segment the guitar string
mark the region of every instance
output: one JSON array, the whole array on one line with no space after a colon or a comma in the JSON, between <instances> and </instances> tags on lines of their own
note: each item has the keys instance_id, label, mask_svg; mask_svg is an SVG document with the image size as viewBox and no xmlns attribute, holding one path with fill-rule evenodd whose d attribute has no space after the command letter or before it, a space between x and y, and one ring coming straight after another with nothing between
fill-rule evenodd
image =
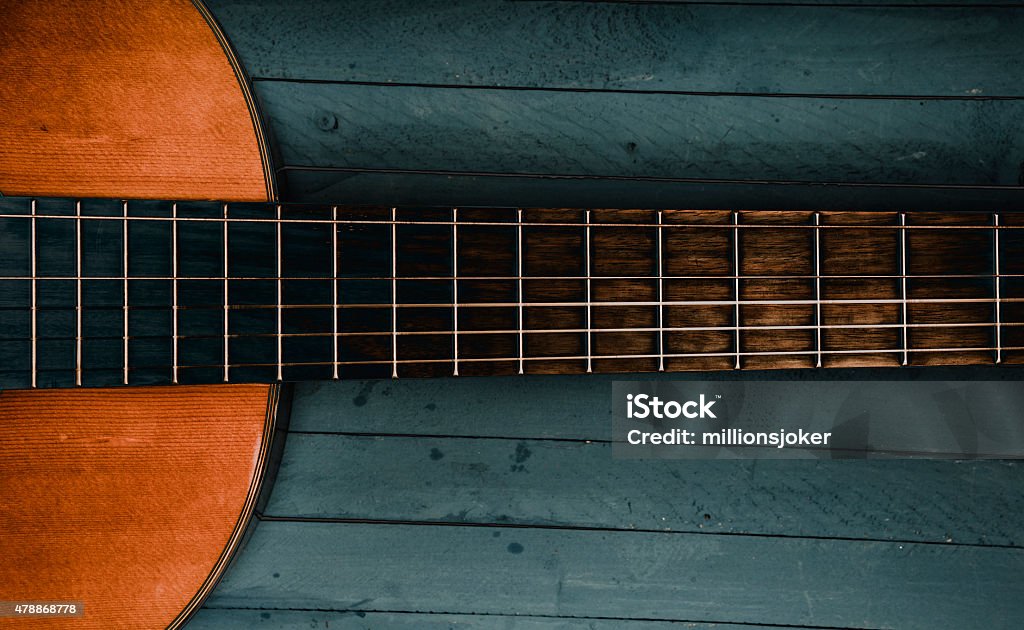
<instances>
[{"instance_id":1,"label":"guitar string","mask_svg":"<svg viewBox=\"0 0 1024 630\"><path fill-rule=\"evenodd\" d=\"M703 300L591 301L591 308L682 306L690 307L743 306L814 306L818 304L832 306L849 305L928 304L943 305L966 304L996 304L996 297L977 298L882 298L816 299L716 300ZM421 309L434 308L451 310L454 305L449 302L422 302L396 303L383 302L379 303L355 303L338 305L339 310L372 309ZM329 303L255 304L234 303L227 306L230 311L277 309L332 309L333 305ZM524 308L587 308L587 301L572 301L521 302ZM459 302L459 308L516 308L520 302ZM171 305L130 305L128 310L171 310ZM225 309L222 305L209 304L192 306L180 305L179 310ZM75 306L47 306L39 305L37 310L74 310ZM999 303L1024 303L1024 297L999 297ZM85 306L90 310L110 310L115 305ZM24 307L1 307L0 311L25 311Z\"/></svg>"},{"instance_id":2,"label":"guitar string","mask_svg":"<svg viewBox=\"0 0 1024 630\"><path fill-rule=\"evenodd\" d=\"M149 222L212 223L279 224L357 226L367 225L372 226L409 225L418 226L453 226L452 220L345 219L230 217L196 217L180 216L176 217L164 216L127 216L130 221ZM876 230L901 231L905 227L897 224L860 224L824 223L819 226L805 223L740 223L742 230ZM588 223L576 221L486 221L467 219L457 221L460 227L478 226L489 227L571 227L585 229ZM972 230L980 232L998 230L1024 230L1024 225L1005 225L994 226L990 223L968 224L938 224L907 224L904 229L917 231L946 230ZM677 223L665 222L663 229L692 229L734 230L736 225L730 222L712 223ZM37 213L33 215L20 213L0 212L0 219L29 219L34 215L36 219L57 220L76 220L75 215ZM657 224L648 222L636 223L592 221L589 225L595 228L634 228L642 230L657 230ZM81 215L81 221L124 221L124 215ZM991 219L991 213L943 212L941 216L976 216ZM771 214L806 214L812 218L813 213L801 211L779 211ZM755 211L736 211L736 214L756 216L766 213ZM686 213L702 213L695 210L680 210ZM877 213L883 216L894 213ZM671 209L662 212L676 212ZM821 212L825 217L829 212Z\"/></svg>"},{"instance_id":3,"label":"guitar string","mask_svg":"<svg viewBox=\"0 0 1024 630\"><path fill-rule=\"evenodd\" d=\"M503 335L552 335L590 332L594 334L621 333L650 333L733 332L734 325L716 326L688 326L591 327L542 328L538 329L504 328L481 330L440 330L376 331L372 330L336 332L329 331L301 332L237 332L227 335L232 339L261 338L339 337L408 336L480 336ZM878 323L821 325L820 330L878 330L910 328L921 329L992 328L997 325L992 322L952 322L948 323ZM766 332L792 330L815 331L820 327L814 324L806 325L781 325L748 325L743 327L743 331ZM187 334L177 336L181 340L220 340L223 334ZM151 340L168 339L166 334L131 335L130 340ZM40 341L74 341L75 336L41 336ZM87 337L91 341L121 340L121 336L98 335ZM24 343L29 338L13 337L0 337L0 343ZM1003 322L1002 327L1024 327L1024 322ZM902 351L902 346L891 351ZM822 348L826 354L832 350Z\"/></svg>"},{"instance_id":4,"label":"guitar string","mask_svg":"<svg viewBox=\"0 0 1024 630\"><path fill-rule=\"evenodd\" d=\"M518 275L470 276L464 275L457 278L453 276L336 276L279 276L271 274L260 276L227 276L228 281L330 281L349 282L372 281L433 281L449 283L456 279L463 282L470 281L578 281L647 281L654 283L660 280L727 281L738 279L742 281L777 280L862 280L969 279L1024 278L1024 274L1011 273L957 274L897 274L833 275L824 274L820 276L799 274L773 275L657 275L645 276L639 275L625 276L609 275L567 276ZM0 275L0 281L78 281L122 281L127 276L93 275L72 276L60 275ZM222 275L206 276L200 275L180 276L150 275L127 275L128 281L143 281L188 282L211 281L220 282L226 278Z\"/></svg>"},{"instance_id":5,"label":"guitar string","mask_svg":"<svg viewBox=\"0 0 1024 630\"><path fill-rule=\"evenodd\" d=\"M302 367L330 367L335 364L330 361L299 362L231 363L228 368L264 368L268 369ZM912 348L908 352L924 354L957 353L990 353L996 349L992 345L963 347ZM744 357L779 357L784 356L814 358L817 350L797 350L743 351L739 354ZM870 348L864 349L829 350L826 355L889 355L902 353L902 348ZM664 359L734 358L735 351L720 352L684 353L666 353ZM523 357L525 362L577 361L584 366L588 357L584 354ZM595 361L651 359L659 359L660 355L652 353L618 354L595 355L590 358ZM394 364L394 359L375 359L339 361L338 366L366 367L375 365L388 366ZM453 358L420 358L398 359L397 364L404 365L452 364ZM459 360L463 363L501 363L516 364L516 357L464 357ZM171 370L170 364L146 364L130 366L130 371L153 370ZM221 363L178 366L180 370L207 369L220 369ZM1024 346L1004 346L1003 350L1022 351ZM62 372L67 371L59 368L46 368L38 372ZM5 368L0 373L21 373L24 371ZM116 370L116 368L97 368L98 369Z\"/></svg>"}]
</instances>

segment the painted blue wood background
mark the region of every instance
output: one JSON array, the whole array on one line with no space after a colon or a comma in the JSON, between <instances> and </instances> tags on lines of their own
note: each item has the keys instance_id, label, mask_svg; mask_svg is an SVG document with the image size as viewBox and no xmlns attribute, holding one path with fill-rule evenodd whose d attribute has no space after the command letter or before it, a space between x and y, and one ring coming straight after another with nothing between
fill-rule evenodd
<instances>
[{"instance_id":1,"label":"painted blue wood background","mask_svg":"<svg viewBox=\"0 0 1024 630\"><path fill-rule=\"evenodd\" d=\"M904 0L866 5L818 0L776 3L384 0L209 0L250 75L277 145L279 176L289 199L397 204L647 207L927 209L1024 209L1024 135L1018 122L1024 114L1024 11L1019 3L1001 2L980 5Z\"/></svg>"},{"instance_id":2,"label":"painted blue wood background","mask_svg":"<svg viewBox=\"0 0 1024 630\"><path fill-rule=\"evenodd\" d=\"M894 628L1015 628L1024 611L1024 465L1002 461L851 460L825 461L624 461L610 457L610 375L310 383L298 385L282 466L268 506L249 543L189 628L469 628L659 628L672 621L695 627ZM1014 378L1013 370L831 371L824 376L887 378ZM821 371L719 374L721 378L819 379ZM665 378L708 378L696 373Z\"/></svg>"},{"instance_id":3,"label":"painted blue wood background","mask_svg":"<svg viewBox=\"0 0 1024 630\"><path fill-rule=\"evenodd\" d=\"M1006 0L971 7L954 1L681 3L440 1L208 0L251 75L275 139L287 200L471 205L686 206L938 209L1023 209L1024 7ZM668 628L1019 628L1024 617L1024 467L1012 462L895 461L641 462L610 459L609 377L534 377L507 379L309 383L298 385L286 449L274 493L248 545L189 628L474 628L640 630ZM770 378L920 378L921 371L778 372ZM927 371L934 378L1017 378L1017 371L969 369ZM678 377L765 378L757 374Z\"/></svg>"}]
</instances>

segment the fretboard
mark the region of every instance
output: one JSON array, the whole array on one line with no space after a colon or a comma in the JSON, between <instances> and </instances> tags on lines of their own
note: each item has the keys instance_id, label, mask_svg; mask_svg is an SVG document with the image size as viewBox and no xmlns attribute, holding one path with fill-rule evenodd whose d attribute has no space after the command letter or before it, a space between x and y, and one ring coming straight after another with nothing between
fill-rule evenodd
<instances>
[{"instance_id":1,"label":"fretboard","mask_svg":"<svg viewBox=\"0 0 1024 630\"><path fill-rule=\"evenodd\" d=\"M349 207L283 204L0 198L0 387L288 381L341 378L1016 363L1024 361L1024 216L1010 213L888 213L598 209Z\"/></svg>"}]
</instances>

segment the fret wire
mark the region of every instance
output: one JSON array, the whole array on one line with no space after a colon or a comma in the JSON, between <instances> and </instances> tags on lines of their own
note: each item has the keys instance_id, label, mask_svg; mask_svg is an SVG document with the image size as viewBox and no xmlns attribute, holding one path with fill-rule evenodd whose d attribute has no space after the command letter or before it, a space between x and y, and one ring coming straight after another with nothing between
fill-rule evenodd
<instances>
[{"instance_id":1,"label":"fret wire","mask_svg":"<svg viewBox=\"0 0 1024 630\"><path fill-rule=\"evenodd\" d=\"M590 211L588 208L585 212L585 243L586 287L586 325L588 330L586 339L587 357L587 362L586 373L592 373L592 362L590 356L592 353L592 334L590 330L592 325L591 302L591 266L590 257L591 239L590 216Z\"/></svg>"},{"instance_id":2,"label":"fret wire","mask_svg":"<svg viewBox=\"0 0 1024 630\"><path fill-rule=\"evenodd\" d=\"M229 382L230 363L229 358L229 266L228 257L229 259L228 227L228 204L223 204L223 271L224 275L223 282L223 287L224 299L222 320L223 330L223 382Z\"/></svg>"},{"instance_id":3,"label":"fret wire","mask_svg":"<svg viewBox=\"0 0 1024 630\"><path fill-rule=\"evenodd\" d=\"M399 362L397 354L397 350L398 346L397 341L398 336L397 317L398 313L397 290L397 207L391 207L391 243L392 265L391 291L392 305L392 378L398 378L398 368Z\"/></svg>"},{"instance_id":4,"label":"fret wire","mask_svg":"<svg viewBox=\"0 0 1024 630\"><path fill-rule=\"evenodd\" d=\"M906 324L908 323L907 290L907 273L908 269L907 260L908 256L907 249L906 220L906 214L901 212L899 216L900 218L900 266L901 288L901 320L903 324L902 331L902 342L903 348L902 365L906 366L909 362L909 332Z\"/></svg>"},{"instance_id":5,"label":"fret wire","mask_svg":"<svg viewBox=\"0 0 1024 630\"><path fill-rule=\"evenodd\" d=\"M524 349L523 344L524 340L523 327L523 275L522 271L524 250L523 249L523 232L522 209L517 207L517 242L516 246L517 252L517 292L518 306L517 310L518 326L518 374L524 374Z\"/></svg>"},{"instance_id":6,"label":"fret wire","mask_svg":"<svg viewBox=\"0 0 1024 630\"><path fill-rule=\"evenodd\" d=\"M452 262L453 276L452 280L453 290L453 357L454 361L453 376L459 376L459 372L458 337L459 333L458 324L458 277L457 268L458 264L457 221L457 208L452 207Z\"/></svg>"},{"instance_id":7,"label":"fret wire","mask_svg":"<svg viewBox=\"0 0 1024 630\"><path fill-rule=\"evenodd\" d=\"M815 230L814 235L814 243L815 251L814 255L815 267L816 326L816 348L817 352L816 361L816 368L822 368L822 331L821 275L820 221L820 212L815 212L814 215Z\"/></svg>"},{"instance_id":8,"label":"fret wire","mask_svg":"<svg viewBox=\"0 0 1024 630\"><path fill-rule=\"evenodd\" d=\"M734 331L735 357L734 369L741 369L741 339L740 335L741 323L740 294L740 250L739 241L740 233L739 212L733 212L732 215L734 230L733 231L733 255L734 285L734 296L735 300L734 315L735 333Z\"/></svg>"},{"instance_id":9,"label":"fret wire","mask_svg":"<svg viewBox=\"0 0 1024 630\"><path fill-rule=\"evenodd\" d=\"M996 348L995 363L999 365L1002 361L1002 341L1001 329L1002 325L1001 312L1000 263L999 213L994 213L993 216L994 278L995 312L995 332Z\"/></svg>"},{"instance_id":10,"label":"fret wire","mask_svg":"<svg viewBox=\"0 0 1024 630\"><path fill-rule=\"evenodd\" d=\"M281 217L282 209L281 204L276 204L276 212L278 221L276 225L276 270L277 278L276 282L277 312L277 318L276 322L277 330L277 372L276 377L278 381L283 381L283 343L282 334L283 330L282 323L283 310L282 305L283 300L282 289L282 266L283 262L282 247L282 232Z\"/></svg>"},{"instance_id":11,"label":"fret wire","mask_svg":"<svg viewBox=\"0 0 1024 630\"><path fill-rule=\"evenodd\" d=\"M37 387L37 376L38 372L37 359L38 342L37 335L38 320L37 299L37 269L36 220L37 202L33 198L30 203L31 209L30 237L31 241L30 247L31 295L31 388Z\"/></svg>"},{"instance_id":12,"label":"fret wire","mask_svg":"<svg viewBox=\"0 0 1024 630\"><path fill-rule=\"evenodd\" d=\"M993 326L991 321L978 322L930 323L908 324L911 328L953 329L958 328L984 328ZM827 325L824 329L871 329L900 328L903 324L849 324L845 325ZM813 330L815 325L754 325L743 327L747 330ZM696 327L666 327L665 332L731 331L733 326L698 326ZM633 328L596 328L591 330L596 333L643 332L656 332L660 329L654 327L637 327ZM586 328L560 328L558 329L534 329L525 333L532 335L578 333L586 332ZM463 330L460 335L492 335L515 334L518 329L495 329L493 330ZM367 331L365 332L342 332L338 334L343 337L356 337L391 336L390 331ZM444 334L450 331L398 331L398 336L434 336ZM245 333L231 334L230 338L237 339L277 337L276 333ZM283 337L333 337L333 332L315 332L313 333L284 333ZM182 335L180 339L201 340L220 340L222 335ZM164 335L135 335L130 338L136 340L151 340L166 339ZM74 341L73 335L65 337L47 337L50 341ZM121 336L98 336L90 338L96 340L120 340ZM1024 322L1003 322L1004 327L1024 327ZM902 352L902 348L877 350L877 352ZM19 338L5 338L4 341L17 341ZM824 355L838 351L824 350ZM503 360L515 361L517 357L511 357ZM469 358L463 358L459 361L466 362ZM724 356L732 356L731 351Z\"/></svg>"},{"instance_id":13,"label":"fret wire","mask_svg":"<svg viewBox=\"0 0 1024 630\"><path fill-rule=\"evenodd\" d=\"M179 380L178 364L179 360L179 307L178 282L177 278L179 273L178 248L177 203L172 203L172 342L173 346L172 351L173 364L172 369L172 383L177 384Z\"/></svg>"},{"instance_id":14,"label":"fret wire","mask_svg":"<svg viewBox=\"0 0 1024 630\"><path fill-rule=\"evenodd\" d=\"M248 223L278 223L331 224L329 219L295 219L253 218L229 219L229 223L241 222ZM905 229L920 230L992 230L991 224L971 225L939 225L908 225ZM902 226L888 225L824 224L819 229L830 230L900 230ZM740 229L747 230L765 229L778 230L813 230L815 225L785 224L767 224L742 224ZM734 224L724 223L715 224L709 223L667 223L663 226L667 229L680 228L700 228L730 230L735 230ZM586 223L572 222L525 222L524 226L549 227L585 227ZM392 225L392 220L350 220L341 222L347 225ZM396 225L451 225L450 221L409 221L395 221ZM179 217L178 221L199 223L204 222L223 222L222 218L196 217ZM603 227L641 228L650 226L642 223L600 223ZM495 221L462 221L462 225L502 226L508 223ZM121 220L121 216L83 216L84 221L114 221ZM167 217L132 217L132 221L167 221ZM54 219L74 219L74 216L39 214L37 218ZM24 219L29 217L23 214L0 213L0 218ZM958 216L979 214L965 211L951 211L943 213ZM1003 225L998 229L1021 229L1020 227Z\"/></svg>"},{"instance_id":15,"label":"fret wire","mask_svg":"<svg viewBox=\"0 0 1024 630\"><path fill-rule=\"evenodd\" d=\"M659 210L657 214L657 257L658 279L658 339L659 371L665 371L664 358L664 278L663 255L663 211Z\"/></svg>"},{"instance_id":16,"label":"fret wire","mask_svg":"<svg viewBox=\"0 0 1024 630\"><path fill-rule=\"evenodd\" d=\"M337 206L332 206L332 222L331 226L332 234L332 323L333 340L332 361L333 366L332 371L332 378L336 380L339 379L339 368L338 364L339 356L338 318L339 314L338 305L338 258L339 254L337 240Z\"/></svg>"},{"instance_id":17,"label":"fret wire","mask_svg":"<svg viewBox=\"0 0 1024 630\"><path fill-rule=\"evenodd\" d=\"M81 234L81 201L75 201L75 264L76 276L75 280L76 304L75 308L76 322L75 351L75 386L82 386L82 335L83 331L82 312L82 277L83 273L81 249L82 245Z\"/></svg>"},{"instance_id":18,"label":"fret wire","mask_svg":"<svg viewBox=\"0 0 1024 630\"><path fill-rule=\"evenodd\" d=\"M128 217L129 219L128 201L123 201L122 205L123 215L123 228L122 232L123 244L123 260L122 258L124 276L123 287L123 372L122 381L126 386L129 382L129 262Z\"/></svg>"}]
</instances>

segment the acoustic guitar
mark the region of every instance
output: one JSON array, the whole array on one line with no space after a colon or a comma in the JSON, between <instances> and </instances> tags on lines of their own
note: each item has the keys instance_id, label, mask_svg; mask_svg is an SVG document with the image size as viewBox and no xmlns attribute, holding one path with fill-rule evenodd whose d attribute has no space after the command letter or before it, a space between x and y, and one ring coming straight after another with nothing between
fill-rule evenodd
<instances>
[{"instance_id":1,"label":"acoustic guitar","mask_svg":"<svg viewBox=\"0 0 1024 630\"><path fill-rule=\"evenodd\" d=\"M215 22L201 4L174 0L140 3L63 1L55 4L0 2L5 81L0 84L0 240L0 335L0 599L10 602L80 602L84 610L75 628L179 627L202 602L239 546L273 474L290 380L963 364L1021 364L1024 358L1024 218L1009 212L892 212L677 209L376 207L287 203L274 184L271 148L246 78ZM60 627L66 619L21 616L14 627Z\"/></svg>"}]
</instances>

